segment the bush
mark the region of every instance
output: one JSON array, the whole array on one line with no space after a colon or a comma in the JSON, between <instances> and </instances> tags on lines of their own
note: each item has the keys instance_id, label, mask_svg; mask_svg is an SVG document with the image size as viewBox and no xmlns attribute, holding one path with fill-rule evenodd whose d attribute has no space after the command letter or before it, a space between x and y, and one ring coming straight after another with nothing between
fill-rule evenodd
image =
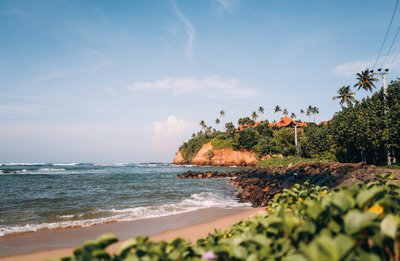
<instances>
[{"instance_id":1,"label":"bush","mask_svg":"<svg viewBox=\"0 0 400 261\"><path fill-rule=\"evenodd\" d=\"M60 260L190 260L368 260L399 260L400 188L398 184L384 184L381 180L367 184L358 184L331 192L325 187L316 186L305 183L301 185L297 184L291 189L287 189L273 198L268 206L268 215L239 222L224 232L217 231L205 238L199 239L195 245L185 240L177 239L168 243L164 242L156 243L140 237L129 240L125 242L115 256L110 255L103 249L117 239L110 235L103 240L89 241L82 247L75 250L73 257L66 257Z\"/></svg>"},{"instance_id":2,"label":"bush","mask_svg":"<svg viewBox=\"0 0 400 261\"><path fill-rule=\"evenodd\" d=\"M291 156L288 157L273 157L269 159L261 160L259 161L257 166L260 167L289 167L297 164L306 163L313 163L324 162L327 160L315 158L306 158Z\"/></svg>"},{"instance_id":3,"label":"bush","mask_svg":"<svg viewBox=\"0 0 400 261\"><path fill-rule=\"evenodd\" d=\"M211 143L213 147L213 149L219 149L232 148L233 140L229 138L223 139L217 138L213 138L211 141Z\"/></svg>"}]
</instances>

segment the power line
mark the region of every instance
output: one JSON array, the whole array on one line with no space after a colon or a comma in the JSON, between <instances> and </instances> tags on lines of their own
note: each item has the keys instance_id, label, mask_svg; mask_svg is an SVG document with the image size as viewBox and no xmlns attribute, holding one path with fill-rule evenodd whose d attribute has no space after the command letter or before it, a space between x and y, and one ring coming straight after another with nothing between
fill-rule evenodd
<instances>
[{"instance_id":1,"label":"power line","mask_svg":"<svg viewBox=\"0 0 400 261\"><path fill-rule=\"evenodd\" d=\"M393 58L389 66L387 67L390 68L391 68L395 61L400 52L400 48L399 48Z\"/></svg>"},{"instance_id":2,"label":"power line","mask_svg":"<svg viewBox=\"0 0 400 261\"><path fill-rule=\"evenodd\" d=\"M379 59L384 46L387 39L388 34L390 30L394 17L395 13L396 12L399 1L400 0L397 0L395 6L390 22L388 27L382 44L378 55L375 62L373 66L373 69L375 69L375 67Z\"/></svg>"},{"instance_id":3,"label":"power line","mask_svg":"<svg viewBox=\"0 0 400 261\"><path fill-rule=\"evenodd\" d=\"M381 65L381 69L382 68L386 61L386 59L387 59L392 48L398 35L400 31L400 25L397 30L394 38L386 55Z\"/></svg>"}]
</instances>

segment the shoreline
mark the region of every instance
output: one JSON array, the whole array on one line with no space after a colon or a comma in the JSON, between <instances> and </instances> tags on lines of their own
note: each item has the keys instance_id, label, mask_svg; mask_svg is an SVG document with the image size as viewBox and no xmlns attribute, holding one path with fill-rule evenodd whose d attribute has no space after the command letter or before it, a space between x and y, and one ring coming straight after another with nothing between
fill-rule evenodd
<instances>
[{"instance_id":1,"label":"shoreline","mask_svg":"<svg viewBox=\"0 0 400 261\"><path fill-rule=\"evenodd\" d=\"M96 238L105 233L114 233L121 241L137 236L149 236L154 241L170 240L177 237L181 237L193 241L205 236L217 229L223 230L245 218L255 215L264 210L257 208L234 208L230 209L212 208L208 208L180 214L163 217L131 221L103 224L90 227L49 230L30 233L25 233L21 235L12 235L0 238L0 261L38 260L42 260L61 257L67 255L71 255L74 248L81 245L87 240ZM110 251L112 252L118 249L120 243L110 247Z\"/></svg>"}]
</instances>

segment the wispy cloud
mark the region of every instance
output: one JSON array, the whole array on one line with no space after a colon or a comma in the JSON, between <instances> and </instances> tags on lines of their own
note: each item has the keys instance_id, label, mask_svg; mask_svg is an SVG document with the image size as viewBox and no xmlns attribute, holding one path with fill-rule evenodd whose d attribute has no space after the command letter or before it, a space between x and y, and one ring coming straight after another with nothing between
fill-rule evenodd
<instances>
[{"instance_id":1,"label":"wispy cloud","mask_svg":"<svg viewBox=\"0 0 400 261\"><path fill-rule=\"evenodd\" d=\"M239 1L237 0L215 0L220 8L225 11L229 13L233 13L237 6Z\"/></svg>"},{"instance_id":2,"label":"wispy cloud","mask_svg":"<svg viewBox=\"0 0 400 261\"><path fill-rule=\"evenodd\" d=\"M182 140L183 136L189 136L190 132L194 130L194 124L183 120L171 114L166 120L161 121L153 122L153 130L152 145L157 147L168 148L176 149L179 145Z\"/></svg>"},{"instance_id":3,"label":"wispy cloud","mask_svg":"<svg viewBox=\"0 0 400 261\"><path fill-rule=\"evenodd\" d=\"M163 78L165 79L148 82L134 82L129 88L132 90L154 90L169 91L175 95L179 95L199 90L206 90L204 89L212 90L213 95L223 94L224 96L237 97L249 97L257 95L257 91L256 88L246 86L241 83L238 79L232 78L225 79L216 75L212 75L201 79L194 77Z\"/></svg>"},{"instance_id":4,"label":"wispy cloud","mask_svg":"<svg viewBox=\"0 0 400 261\"><path fill-rule=\"evenodd\" d=\"M177 17L183 25L185 28L187 36L187 46L185 51L186 57L189 62L191 62L193 57L193 49L196 33L195 29L193 25L190 20L186 17L178 7L174 1L171 1L175 13Z\"/></svg>"},{"instance_id":5,"label":"wispy cloud","mask_svg":"<svg viewBox=\"0 0 400 261\"><path fill-rule=\"evenodd\" d=\"M352 61L335 66L333 70L333 73L337 75L352 76L367 68L372 69L374 63L376 59L376 57L369 57L368 59ZM396 69L399 67L400 63L400 56L396 57L393 55L389 56L388 56L384 65L384 68L391 67L388 69ZM394 57L396 59L393 61ZM379 62L378 65L380 65Z\"/></svg>"},{"instance_id":6,"label":"wispy cloud","mask_svg":"<svg viewBox=\"0 0 400 261\"><path fill-rule=\"evenodd\" d=\"M370 59L363 60L353 61L338 65L334 68L333 72L338 75L352 76L361 71L366 69L367 68L371 68L373 64L374 60L375 59L370 58Z\"/></svg>"}]
</instances>

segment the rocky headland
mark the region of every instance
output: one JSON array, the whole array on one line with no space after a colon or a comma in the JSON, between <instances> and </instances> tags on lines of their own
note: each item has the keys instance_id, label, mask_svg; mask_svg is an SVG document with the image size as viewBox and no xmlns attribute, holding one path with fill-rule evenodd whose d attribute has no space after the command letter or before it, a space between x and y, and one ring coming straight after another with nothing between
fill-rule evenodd
<instances>
[{"instance_id":1,"label":"rocky headland","mask_svg":"<svg viewBox=\"0 0 400 261\"><path fill-rule=\"evenodd\" d=\"M229 182L238 188L237 198L241 201L246 202L251 202L254 207L259 207L266 206L271 198L276 194L287 188L291 188L294 184L308 182L315 185L326 186L330 189L343 186L347 186L359 182L369 182L377 179L377 175L389 171L384 171L372 165L366 165L363 163L315 163L311 164L300 164L295 166L289 167L259 168L247 170L224 172L213 171L203 172L198 172L188 171L177 176L179 178L194 178L198 179L215 178L229 178ZM395 180L399 181L399 175L397 175Z\"/></svg>"},{"instance_id":2,"label":"rocky headland","mask_svg":"<svg viewBox=\"0 0 400 261\"><path fill-rule=\"evenodd\" d=\"M257 165L258 161L260 160L257 156L253 151L245 150L234 150L230 148L218 149L213 148L211 141L203 145L197 153L189 162L185 160L180 151L176 152L175 156L172 162L174 164L190 164L199 165L222 166L253 166Z\"/></svg>"}]
</instances>

